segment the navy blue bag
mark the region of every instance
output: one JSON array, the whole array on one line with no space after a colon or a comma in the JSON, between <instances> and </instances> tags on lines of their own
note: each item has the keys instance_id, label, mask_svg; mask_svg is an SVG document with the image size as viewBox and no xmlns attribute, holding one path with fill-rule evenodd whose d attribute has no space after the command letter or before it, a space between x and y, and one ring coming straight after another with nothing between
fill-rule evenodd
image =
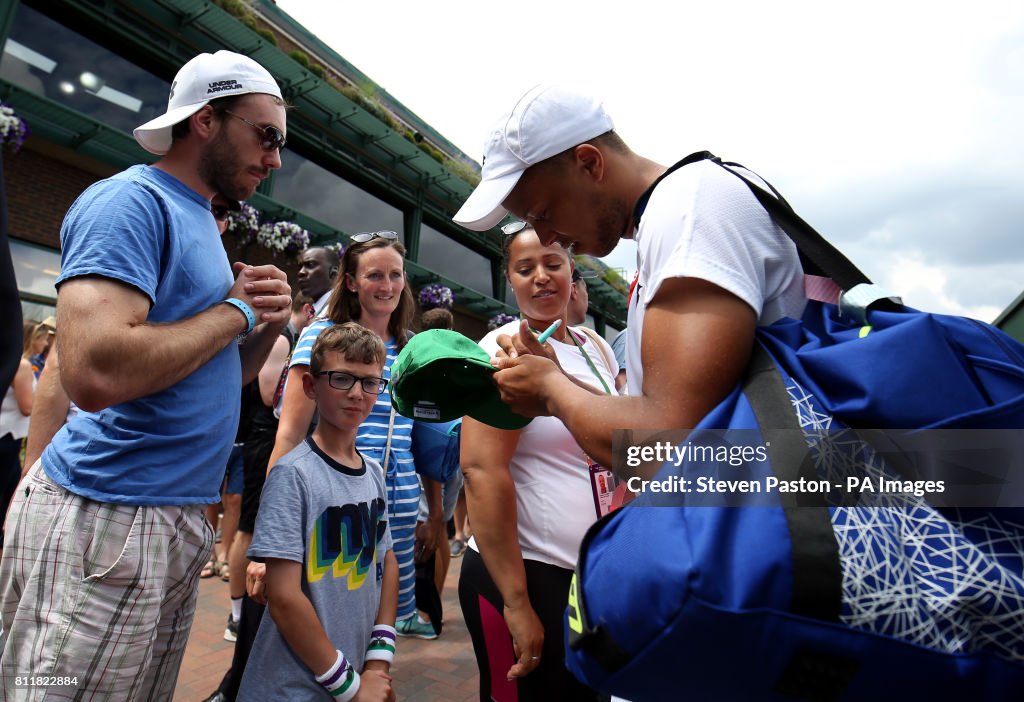
<instances>
[{"instance_id":1,"label":"navy blue bag","mask_svg":"<svg viewBox=\"0 0 1024 702\"><path fill-rule=\"evenodd\" d=\"M782 492L765 498L767 506L698 506L693 496L646 494L596 522L583 541L567 609L567 665L580 680L598 690L634 700L811 700L1024 699L1024 509L936 508L926 499L875 499L853 506L830 503L824 495ZM996 329L971 319L921 313L874 294L866 277L797 216L779 195L773 196L705 151L674 166L710 158L743 179L797 246L806 273L833 279L843 291L869 292L862 304L810 302L801 320L785 319L759 331L745 379L689 436L698 438L717 429L753 432L766 447L765 460L752 459L742 468L746 477L787 480L856 471L899 477L899 471L866 443L862 429L1024 429L1024 347ZM664 464L655 479L696 479L706 467L694 461Z\"/></svg>"}]
</instances>

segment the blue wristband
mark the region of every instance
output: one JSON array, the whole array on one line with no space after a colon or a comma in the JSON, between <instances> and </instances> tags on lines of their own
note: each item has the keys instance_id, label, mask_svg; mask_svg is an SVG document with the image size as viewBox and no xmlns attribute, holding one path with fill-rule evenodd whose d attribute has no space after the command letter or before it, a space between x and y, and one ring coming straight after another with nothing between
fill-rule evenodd
<instances>
[{"instance_id":1,"label":"blue wristband","mask_svg":"<svg viewBox=\"0 0 1024 702\"><path fill-rule=\"evenodd\" d=\"M247 329L239 336L244 336L252 332L256 323L255 315L249 305L243 301L236 298L228 298L222 301L233 306L243 313L247 321Z\"/></svg>"}]
</instances>

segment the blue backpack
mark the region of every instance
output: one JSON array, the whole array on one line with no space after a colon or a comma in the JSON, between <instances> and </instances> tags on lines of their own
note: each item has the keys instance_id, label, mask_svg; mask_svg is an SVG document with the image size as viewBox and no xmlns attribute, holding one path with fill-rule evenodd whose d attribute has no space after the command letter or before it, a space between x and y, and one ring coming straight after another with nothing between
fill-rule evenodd
<instances>
[{"instance_id":1,"label":"blue backpack","mask_svg":"<svg viewBox=\"0 0 1024 702\"><path fill-rule=\"evenodd\" d=\"M709 506L691 494L666 496L643 492L635 501L597 521L583 539L566 615L566 665L584 684L632 700L796 700L1024 699L1024 511L1019 495L1010 508L936 508L926 497L846 503L808 492L763 495L758 506ZM908 478L896 452L877 450L867 430L1015 430L1009 468L1024 474L1020 450L1024 425L1024 346L991 326L969 319L918 312L876 295L867 278L798 216L787 203L704 151L674 166L709 158L744 180L772 216L797 245L806 274L832 279L845 294L840 305L811 300L801 320L784 319L757 332L754 352L744 380L689 436L745 430L759 436L766 455L750 458L741 471L747 478L789 481L847 471ZM707 468L696 459L663 464L654 481L696 480Z\"/></svg>"}]
</instances>

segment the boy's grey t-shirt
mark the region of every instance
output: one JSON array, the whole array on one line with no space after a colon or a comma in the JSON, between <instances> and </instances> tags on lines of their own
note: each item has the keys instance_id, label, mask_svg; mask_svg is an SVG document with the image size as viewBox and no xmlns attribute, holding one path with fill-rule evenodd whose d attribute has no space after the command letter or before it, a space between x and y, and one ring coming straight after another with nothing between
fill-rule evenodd
<instances>
[{"instance_id":1,"label":"boy's grey t-shirt","mask_svg":"<svg viewBox=\"0 0 1024 702\"><path fill-rule=\"evenodd\" d=\"M263 492L248 557L256 562L275 557L302 563L302 586L331 642L341 650L356 670L361 672L370 635L378 611L384 556L393 547L387 520L387 500L383 472L377 462L364 457L363 466L357 470L342 466L320 450L311 437L283 457L269 473ZM329 694L314 680L314 675L325 671L310 671L285 642L268 611L262 619L240 688L238 700L294 700L331 699Z\"/></svg>"}]
</instances>

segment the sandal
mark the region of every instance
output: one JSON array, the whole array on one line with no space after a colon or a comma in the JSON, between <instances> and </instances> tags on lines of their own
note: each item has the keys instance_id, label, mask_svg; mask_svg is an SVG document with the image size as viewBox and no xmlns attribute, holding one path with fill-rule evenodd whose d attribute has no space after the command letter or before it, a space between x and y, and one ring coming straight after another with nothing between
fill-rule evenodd
<instances>
[{"instance_id":1,"label":"sandal","mask_svg":"<svg viewBox=\"0 0 1024 702\"><path fill-rule=\"evenodd\" d=\"M222 581L226 582L230 582L230 570L228 561L225 560L220 563L218 570L218 574Z\"/></svg>"},{"instance_id":2,"label":"sandal","mask_svg":"<svg viewBox=\"0 0 1024 702\"><path fill-rule=\"evenodd\" d=\"M210 559L207 563L202 569L199 576L201 578L209 578L215 575L215 572L217 568L217 565L214 560Z\"/></svg>"},{"instance_id":3,"label":"sandal","mask_svg":"<svg viewBox=\"0 0 1024 702\"><path fill-rule=\"evenodd\" d=\"M453 559L462 556L467 546L465 541L458 539L453 539L450 545L450 554Z\"/></svg>"}]
</instances>

